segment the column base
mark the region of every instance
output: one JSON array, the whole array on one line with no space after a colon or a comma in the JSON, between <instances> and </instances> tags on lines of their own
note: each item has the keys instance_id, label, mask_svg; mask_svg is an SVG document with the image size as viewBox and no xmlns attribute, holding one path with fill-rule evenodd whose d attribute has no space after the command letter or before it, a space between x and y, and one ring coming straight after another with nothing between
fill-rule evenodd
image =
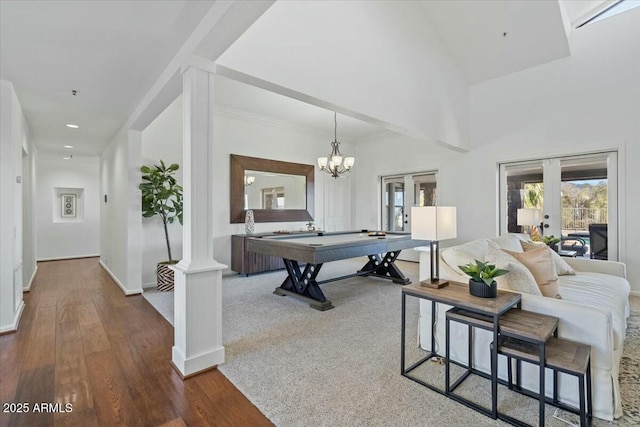
<instances>
[{"instance_id":1,"label":"column base","mask_svg":"<svg viewBox=\"0 0 640 427\"><path fill-rule=\"evenodd\" d=\"M203 354L186 359L183 353L175 345L172 349L172 365L180 375L182 379L186 379L204 372L214 369L216 369L219 364L224 363L225 357L225 351L224 347L213 350L205 354Z\"/></svg>"},{"instance_id":2,"label":"column base","mask_svg":"<svg viewBox=\"0 0 640 427\"><path fill-rule=\"evenodd\" d=\"M172 349L172 364L184 379L206 370L214 368L225 361L225 350L222 344L222 283L221 272L226 266L213 261L170 266L175 272L174 299L174 345Z\"/></svg>"}]
</instances>

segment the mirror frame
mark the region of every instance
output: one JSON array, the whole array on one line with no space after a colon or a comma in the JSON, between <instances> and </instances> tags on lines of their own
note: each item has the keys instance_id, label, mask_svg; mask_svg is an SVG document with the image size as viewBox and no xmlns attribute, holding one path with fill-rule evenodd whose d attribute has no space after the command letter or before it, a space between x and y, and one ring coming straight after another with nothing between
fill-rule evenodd
<instances>
[{"instance_id":1,"label":"mirror frame","mask_svg":"<svg viewBox=\"0 0 640 427\"><path fill-rule=\"evenodd\" d=\"M269 172L304 176L306 180L306 209L253 209L255 222L313 221L314 204L314 165L309 165L230 154L230 223L244 223L246 212L244 208L244 176L246 170Z\"/></svg>"}]
</instances>

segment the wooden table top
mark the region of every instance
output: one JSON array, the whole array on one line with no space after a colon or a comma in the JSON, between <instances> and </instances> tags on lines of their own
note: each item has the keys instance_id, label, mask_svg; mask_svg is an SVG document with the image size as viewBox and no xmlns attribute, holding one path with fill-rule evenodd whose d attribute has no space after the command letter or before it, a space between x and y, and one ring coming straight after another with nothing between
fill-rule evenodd
<instances>
[{"instance_id":1,"label":"wooden table top","mask_svg":"<svg viewBox=\"0 0 640 427\"><path fill-rule=\"evenodd\" d=\"M558 322L558 318L524 310L513 308L502 315L499 320L500 333L503 335L525 340L529 342L538 343L546 342L553 334L557 328ZM492 319L485 315L474 313L461 309L455 309L448 311L447 316L454 320L463 321L466 323L470 323L474 326L490 330L493 326Z\"/></svg>"},{"instance_id":2,"label":"wooden table top","mask_svg":"<svg viewBox=\"0 0 640 427\"><path fill-rule=\"evenodd\" d=\"M418 283L405 286L401 289L403 293L421 298L423 298L484 314L493 315L501 314L518 304L521 299L521 294L499 290L498 289L496 298L483 298L474 296L469 293L469 288L468 283L463 283L450 281L448 286L439 289L422 286Z\"/></svg>"},{"instance_id":3,"label":"wooden table top","mask_svg":"<svg viewBox=\"0 0 640 427\"><path fill-rule=\"evenodd\" d=\"M549 367L582 374L586 373L587 367L589 361L591 346L559 338L551 337L546 343L545 365ZM513 338L502 339L498 350L503 354L518 358L535 363L539 363L539 349L537 345L529 343Z\"/></svg>"}]
</instances>

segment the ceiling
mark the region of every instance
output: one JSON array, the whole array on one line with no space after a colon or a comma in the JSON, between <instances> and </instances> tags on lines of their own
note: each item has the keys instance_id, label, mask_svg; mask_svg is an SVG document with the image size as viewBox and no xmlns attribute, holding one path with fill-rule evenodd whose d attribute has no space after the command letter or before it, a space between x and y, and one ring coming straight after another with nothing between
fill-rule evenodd
<instances>
[{"instance_id":1,"label":"ceiling","mask_svg":"<svg viewBox=\"0 0 640 427\"><path fill-rule=\"evenodd\" d=\"M12 1L1 0L0 5L0 74L3 79L12 81L39 149L57 151L67 144L73 145L75 153L83 155L98 155L129 117L143 97L191 33L213 2L177 0L117 1ZM70 129L64 126L68 123L78 124L80 129ZM77 96L72 96L72 90L77 90Z\"/></svg>"},{"instance_id":2,"label":"ceiling","mask_svg":"<svg viewBox=\"0 0 640 427\"><path fill-rule=\"evenodd\" d=\"M19 1L1 0L0 5L0 77L13 83L39 150L55 153L64 151L63 145L74 145L74 155L99 155L128 118L215 1L163 0L129 1ZM421 2L426 20L435 27L449 53L472 84L543 63L568 54L568 48L559 3L572 21L604 1L504 1L498 0L464 1L431 0ZM265 117L332 136L334 126L332 112L229 80L218 85L216 99L219 108ZM386 132L377 126L339 115L338 120L338 137L358 141ZM65 128L66 123L78 124L80 129Z\"/></svg>"}]
</instances>

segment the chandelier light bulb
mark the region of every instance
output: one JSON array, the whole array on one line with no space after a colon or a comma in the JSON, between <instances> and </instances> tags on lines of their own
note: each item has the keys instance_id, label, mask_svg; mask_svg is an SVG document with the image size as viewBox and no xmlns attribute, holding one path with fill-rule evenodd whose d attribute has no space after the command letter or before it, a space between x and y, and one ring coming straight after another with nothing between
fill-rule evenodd
<instances>
[{"instance_id":1,"label":"chandelier light bulb","mask_svg":"<svg viewBox=\"0 0 640 427\"><path fill-rule=\"evenodd\" d=\"M325 170L327 166L328 162L328 158L326 157L319 157L318 160L318 166L319 166L321 170Z\"/></svg>"},{"instance_id":2,"label":"chandelier light bulb","mask_svg":"<svg viewBox=\"0 0 640 427\"><path fill-rule=\"evenodd\" d=\"M353 167L355 162L355 158L353 157L346 157L344 160L344 167L348 170L349 170Z\"/></svg>"}]
</instances>

